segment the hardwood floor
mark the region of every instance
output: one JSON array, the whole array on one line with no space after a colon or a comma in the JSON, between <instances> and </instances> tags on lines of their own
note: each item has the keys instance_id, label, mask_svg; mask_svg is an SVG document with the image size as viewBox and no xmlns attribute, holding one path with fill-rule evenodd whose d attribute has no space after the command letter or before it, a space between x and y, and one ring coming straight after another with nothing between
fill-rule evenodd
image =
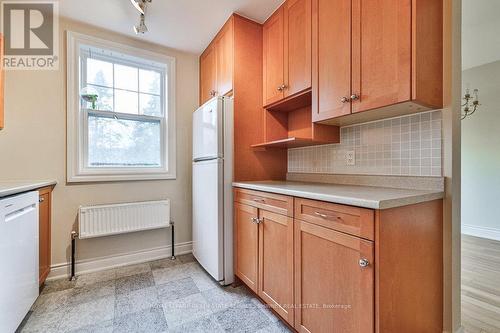
<instances>
[{"instance_id":1,"label":"hardwood floor","mask_svg":"<svg viewBox=\"0 0 500 333\"><path fill-rule=\"evenodd\" d=\"M462 235L462 322L466 333L500 333L500 242L471 236Z\"/></svg>"}]
</instances>

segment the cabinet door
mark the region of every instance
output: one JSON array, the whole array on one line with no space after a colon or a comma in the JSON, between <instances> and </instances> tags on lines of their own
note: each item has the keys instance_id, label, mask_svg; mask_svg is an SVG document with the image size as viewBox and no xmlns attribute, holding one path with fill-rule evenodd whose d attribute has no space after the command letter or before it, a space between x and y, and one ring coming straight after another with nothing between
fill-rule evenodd
<instances>
[{"instance_id":1,"label":"cabinet door","mask_svg":"<svg viewBox=\"0 0 500 333\"><path fill-rule=\"evenodd\" d=\"M247 205L236 203L234 205L234 229L235 255L235 274L251 289L257 293L258 265L258 224L254 223L252 219L258 218L258 209Z\"/></svg>"},{"instance_id":2,"label":"cabinet door","mask_svg":"<svg viewBox=\"0 0 500 333\"><path fill-rule=\"evenodd\" d=\"M297 306L295 320L295 327L298 332L353 333L369 333L374 331L374 290L373 243L359 238L295 219L295 302ZM366 259L369 264L365 267L361 267L361 259Z\"/></svg>"},{"instance_id":3,"label":"cabinet door","mask_svg":"<svg viewBox=\"0 0 500 333\"><path fill-rule=\"evenodd\" d=\"M352 74L353 83L352 94L360 97L352 100L352 112L359 112L407 101L411 99L411 24L412 0L373 0L367 1L353 0L353 19L352 46L353 50L352 61L353 65Z\"/></svg>"},{"instance_id":4,"label":"cabinet door","mask_svg":"<svg viewBox=\"0 0 500 333\"><path fill-rule=\"evenodd\" d=\"M312 99L313 121L320 121L352 113L349 101L351 89L351 0L312 0L312 25L313 65Z\"/></svg>"},{"instance_id":5,"label":"cabinet door","mask_svg":"<svg viewBox=\"0 0 500 333\"><path fill-rule=\"evenodd\" d=\"M289 306L293 304L293 218L259 209L259 276L258 295L290 324L293 325L293 307Z\"/></svg>"},{"instance_id":6,"label":"cabinet door","mask_svg":"<svg viewBox=\"0 0 500 333\"><path fill-rule=\"evenodd\" d=\"M284 6L284 44L284 48L285 56L284 61L285 69L284 73L285 77L284 81L286 86L284 92L285 98L305 90L311 88L311 71L312 67L311 60L312 53L311 44L311 31L312 27L311 20L311 0L288 0Z\"/></svg>"},{"instance_id":7,"label":"cabinet door","mask_svg":"<svg viewBox=\"0 0 500 333\"><path fill-rule=\"evenodd\" d=\"M264 105L268 105L283 99L284 95L284 62L284 28L283 7L280 7L265 23L263 27L263 90Z\"/></svg>"},{"instance_id":8,"label":"cabinet door","mask_svg":"<svg viewBox=\"0 0 500 333\"><path fill-rule=\"evenodd\" d=\"M223 28L220 33L215 44L217 61L216 82L217 80L217 95L223 96L227 94L232 90L233 68L233 22L231 18Z\"/></svg>"},{"instance_id":9,"label":"cabinet door","mask_svg":"<svg viewBox=\"0 0 500 333\"><path fill-rule=\"evenodd\" d=\"M4 62L4 39L3 34L0 34L0 129L4 128L4 74L5 76L3 64Z\"/></svg>"},{"instance_id":10,"label":"cabinet door","mask_svg":"<svg viewBox=\"0 0 500 333\"><path fill-rule=\"evenodd\" d=\"M201 56L200 59L200 105L204 103L216 95L217 84L216 81L216 64L217 60L216 55L216 47L210 45Z\"/></svg>"},{"instance_id":11,"label":"cabinet door","mask_svg":"<svg viewBox=\"0 0 500 333\"><path fill-rule=\"evenodd\" d=\"M39 281L40 285L43 284L48 275L50 271L51 257L51 190L41 189L39 197Z\"/></svg>"}]
</instances>

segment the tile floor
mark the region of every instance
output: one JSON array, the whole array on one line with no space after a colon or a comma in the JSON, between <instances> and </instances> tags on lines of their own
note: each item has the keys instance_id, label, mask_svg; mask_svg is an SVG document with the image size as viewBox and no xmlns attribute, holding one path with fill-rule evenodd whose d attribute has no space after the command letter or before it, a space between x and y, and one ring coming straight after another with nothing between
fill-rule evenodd
<instances>
[{"instance_id":1,"label":"tile floor","mask_svg":"<svg viewBox=\"0 0 500 333\"><path fill-rule=\"evenodd\" d=\"M18 332L118 332L122 333L135 332L290 332L287 327L250 293L245 286L233 287L222 287L212 280L191 255L182 255L174 261L166 259L93 273L79 276L76 281L59 280L48 282Z\"/></svg>"}]
</instances>

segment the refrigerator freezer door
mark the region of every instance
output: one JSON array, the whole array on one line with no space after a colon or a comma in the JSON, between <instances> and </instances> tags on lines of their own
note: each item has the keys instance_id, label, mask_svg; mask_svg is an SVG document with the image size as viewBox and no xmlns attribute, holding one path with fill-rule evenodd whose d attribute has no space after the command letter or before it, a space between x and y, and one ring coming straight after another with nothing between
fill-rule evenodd
<instances>
[{"instance_id":1,"label":"refrigerator freezer door","mask_svg":"<svg viewBox=\"0 0 500 333\"><path fill-rule=\"evenodd\" d=\"M223 123L222 100L219 98L213 98L193 113L193 160L204 160L212 158L222 157L223 153Z\"/></svg>"},{"instance_id":2,"label":"refrigerator freezer door","mask_svg":"<svg viewBox=\"0 0 500 333\"><path fill-rule=\"evenodd\" d=\"M223 234L224 230L223 203L223 159L216 159L207 161L197 162L193 163L193 254L198 261L211 276L220 281L224 279L224 249Z\"/></svg>"}]
</instances>

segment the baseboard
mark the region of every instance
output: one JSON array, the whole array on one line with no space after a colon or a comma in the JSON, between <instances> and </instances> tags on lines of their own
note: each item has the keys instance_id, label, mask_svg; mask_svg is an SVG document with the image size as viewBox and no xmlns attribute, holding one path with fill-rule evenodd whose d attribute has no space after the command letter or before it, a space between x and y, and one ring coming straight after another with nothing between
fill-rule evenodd
<instances>
[{"instance_id":1,"label":"baseboard","mask_svg":"<svg viewBox=\"0 0 500 333\"><path fill-rule=\"evenodd\" d=\"M94 272L128 265L141 263L154 260L166 258L170 257L171 253L171 246L166 246L146 250L126 253L110 256L81 260L76 262L76 275ZM55 264L51 266L51 271L47 279L48 281L62 278L70 276L70 262L65 262L63 263ZM175 245L175 254L179 255L193 252L192 251L192 242L184 242Z\"/></svg>"},{"instance_id":2,"label":"baseboard","mask_svg":"<svg viewBox=\"0 0 500 333\"><path fill-rule=\"evenodd\" d=\"M454 333L465 333L465 329L461 326L461 327L457 329ZM454 331L444 330L443 333L451 333Z\"/></svg>"},{"instance_id":3,"label":"baseboard","mask_svg":"<svg viewBox=\"0 0 500 333\"><path fill-rule=\"evenodd\" d=\"M477 226L469 225L463 225L462 224L461 229L462 234L478 237L489 239L493 240L500 241L500 229L494 228Z\"/></svg>"}]
</instances>

